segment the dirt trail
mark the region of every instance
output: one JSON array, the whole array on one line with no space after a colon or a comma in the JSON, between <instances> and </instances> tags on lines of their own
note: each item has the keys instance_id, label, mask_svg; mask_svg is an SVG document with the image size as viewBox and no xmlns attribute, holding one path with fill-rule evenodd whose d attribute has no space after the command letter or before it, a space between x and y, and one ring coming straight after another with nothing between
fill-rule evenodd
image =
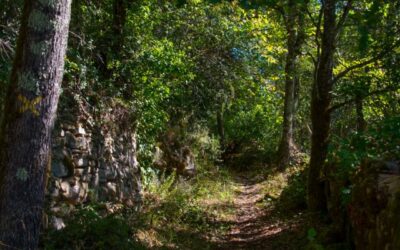
<instances>
[{"instance_id":1,"label":"dirt trail","mask_svg":"<svg viewBox=\"0 0 400 250\"><path fill-rule=\"evenodd\" d=\"M277 212L273 205L269 208L258 206L257 203L263 202L264 198L261 191L262 185L244 176L237 176L237 180L239 187L234 203L236 211L235 216L229 222L232 226L228 233L221 236L218 240L218 249L230 249L228 250L239 249L298 249L301 219L296 215L287 219L282 219L282 216L277 216Z\"/></svg>"}]
</instances>

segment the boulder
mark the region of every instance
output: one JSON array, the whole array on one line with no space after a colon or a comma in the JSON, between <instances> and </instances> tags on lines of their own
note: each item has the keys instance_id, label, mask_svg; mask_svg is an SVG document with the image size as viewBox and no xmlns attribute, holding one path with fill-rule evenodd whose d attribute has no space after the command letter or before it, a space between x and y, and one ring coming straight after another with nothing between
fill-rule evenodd
<instances>
[{"instance_id":1,"label":"boulder","mask_svg":"<svg viewBox=\"0 0 400 250\"><path fill-rule=\"evenodd\" d=\"M195 158L188 145L181 145L180 138L172 131L168 131L164 136L156 149L153 160L153 165L158 168L165 171L170 172L174 171L178 174L188 177L193 177L196 172Z\"/></svg>"}]
</instances>

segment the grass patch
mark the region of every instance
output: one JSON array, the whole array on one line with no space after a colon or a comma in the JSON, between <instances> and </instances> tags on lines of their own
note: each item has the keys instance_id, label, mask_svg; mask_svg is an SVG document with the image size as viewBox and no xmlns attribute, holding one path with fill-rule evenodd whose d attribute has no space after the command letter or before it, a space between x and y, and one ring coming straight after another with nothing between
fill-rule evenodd
<instances>
[{"instance_id":1,"label":"grass patch","mask_svg":"<svg viewBox=\"0 0 400 250\"><path fill-rule=\"evenodd\" d=\"M220 234L228 230L230 226L219 222L224 221L234 214L233 201L235 188L230 173L224 170L213 169L201 173L193 179L188 181L179 181L175 175L168 176L162 184L154 184L145 191L145 203L141 214L136 223L137 231L137 236L147 247L152 248L168 247L173 248L178 247L180 248L185 247L189 248L210 247L210 242L207 242L207 236L211 235Z\"/></svg>"}]
</instances>

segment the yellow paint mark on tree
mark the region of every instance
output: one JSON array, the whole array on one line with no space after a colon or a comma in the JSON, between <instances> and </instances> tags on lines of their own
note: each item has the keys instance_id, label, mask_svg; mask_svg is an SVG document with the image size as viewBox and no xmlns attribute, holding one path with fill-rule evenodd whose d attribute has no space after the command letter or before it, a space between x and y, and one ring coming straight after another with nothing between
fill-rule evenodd
<instances>
[{"instance_id":1,"label":"yellow paint mark on tree","mask_svg":"<svg viewBox=\"0 0 400 250\"><path fill-rule=\"evenodd\" d=\"M36 107L36 106L42 99L43 98L39 96L32 100L30 100L25 97L21 95L19 95L18 98L22 105L19 107L19 111L20 113L24 113L28 111L32 112L35 116L39 116L39 113Z\"/></svg>"}]
</instances>

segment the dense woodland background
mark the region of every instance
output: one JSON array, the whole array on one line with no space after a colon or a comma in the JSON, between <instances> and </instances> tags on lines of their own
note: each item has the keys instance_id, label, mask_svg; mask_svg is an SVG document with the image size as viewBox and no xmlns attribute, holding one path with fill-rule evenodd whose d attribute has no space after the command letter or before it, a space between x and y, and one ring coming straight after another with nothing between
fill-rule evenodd
<instances>
[{"instance_id":1,"label":"dense woodland background","mask_svg":"<svg viewBox=\"0 0 400 250\"><path fill-rule=\"evenodd\" d=\"M380 0L246 0L240 1L166 0L73 0L0 0L0 97L2 130L0 136L0 249L82 249L400 249L399 207L400 197L400 2ZM76 130L72 143L88 134L97 154L88 160L88 169L102 168L99 159L107 158L107 145L111 145L111 165L117 170L115 185L107 179L105 195L98 186L86 185L85 193L74 200L65 194L56 197L51 190L60 183L60 190L64 190L64 181L71 190L87 175L92 179L92 173L85 172L86 163L75 163L74 154L85 154L85 148L73 152L71 159L64 155L59 166L57 149L65 132ZM134 179L136 186L124 192L122 186ZM125 150L136 157L114 155ZM104 138L104 144L95 139L96 132ZM71 147L67 137L64 147Z\"/></svg>"}]
</instances>

